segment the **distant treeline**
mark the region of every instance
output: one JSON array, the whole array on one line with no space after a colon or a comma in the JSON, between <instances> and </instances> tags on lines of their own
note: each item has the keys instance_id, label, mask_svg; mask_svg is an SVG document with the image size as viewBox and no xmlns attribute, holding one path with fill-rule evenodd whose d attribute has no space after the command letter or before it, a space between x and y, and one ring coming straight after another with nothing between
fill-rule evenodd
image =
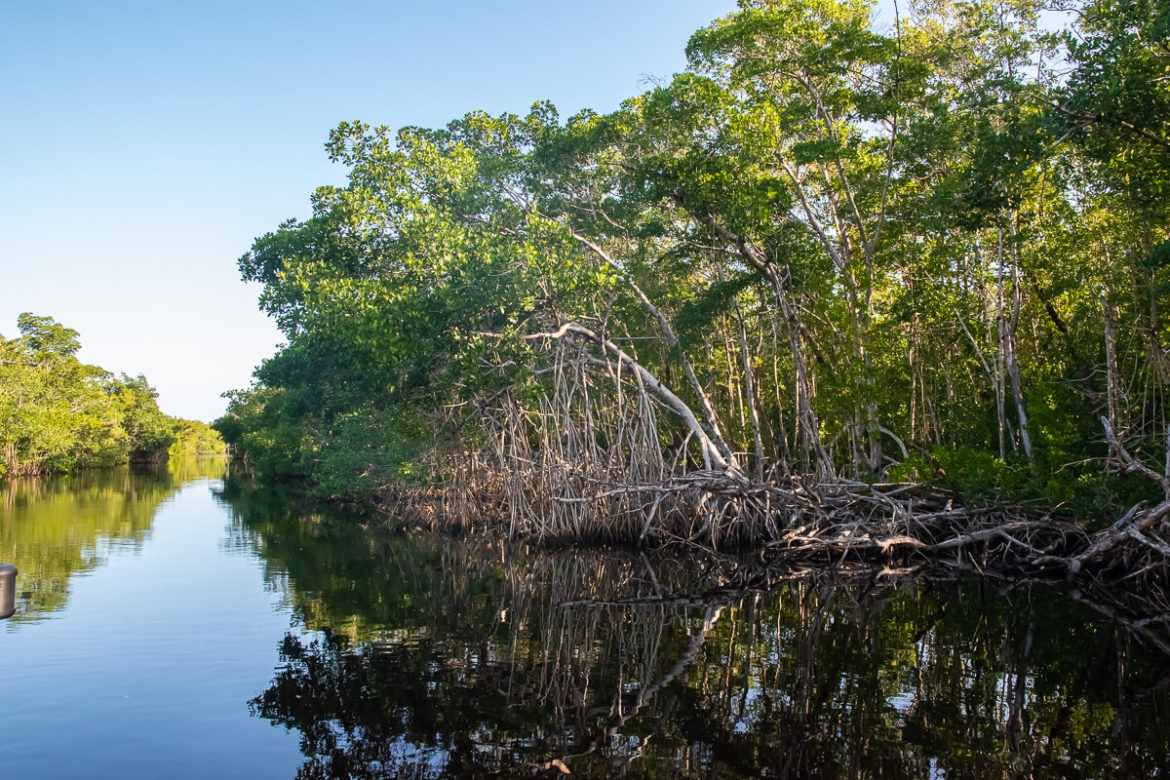
<instances>
[{"instance_id":1,"label":"distant treeline","mask_svg":"<svg viewBox=\"0 0 1170 780\"><path fill-rule=\"evenodd\" d=\"M1160 474L1165 467L1170 377L1170 72L1170 9L1154 0L1069 0L1062 17L1035 0L906 3L901 17L878 30L868 3L851 0L742 0L736 12L695 33L686 49L691 68L604 115L585 111L564 122L547 103L525 116L471 113L439 130L342 124L327 142L328 155L348 169L348 185L317 190L310 220L288 222L258 240L240 262L243 277L263 285L261 303L285 332L289 344L256 371L256 386L236 393L218 428L262 473L307 476L331 494L370 492L386 484L473 488L520 527L542 505L569 527L605 501L626 501L633 486L648 517L659 518L683 474L718 473L756 482L836 484L909 479L977 498L1028 500L1063 513L1103 518L1151 491L1118 470L1104 431Z\"/></svg>"},{"instance_id":2,"label":"distant treeline","mask_svg":"<svg viewBox=\"0 0 1170 780\"><path fill-rule=\"evenodd\" d=\"M117 377L100 367L83 364L75 355L80 348L79 333L47 317L24 313L18 317L19 337L9 340L0 335L0 477L70 472L78 469L114 465L127 462L158 463L172 456L222 453L225 447L219 434L202 422L172 418L159 411L156 392L143 375Z\"/></svg>"}]
</instances>

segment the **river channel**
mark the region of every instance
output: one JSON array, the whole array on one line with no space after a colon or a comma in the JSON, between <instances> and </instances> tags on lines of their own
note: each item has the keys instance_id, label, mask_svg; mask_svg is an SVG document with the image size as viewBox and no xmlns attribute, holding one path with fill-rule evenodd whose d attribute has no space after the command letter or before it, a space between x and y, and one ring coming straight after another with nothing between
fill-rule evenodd
<instances>
[{"instance_id":1,"label":"river channel","mask_svg":"<svg viewBox=\"0 0 1170 780\"><path fill-rule=\"evenodd\" d=\"M731 562L614 552L544 552L490 541L387 532L374 518L325 508L226 478L224 461L206 460L144 474L118 470L54 479L0 483L0 561L17 565L16 614L0 623L0 775L6 778L321 778L533 776L916 778L1093 778L1166 776L1170 769L1170 657L1147 639L1055 586L901 576L894 573L770 572L745 585Z\"/></svg>"}]
</instances>

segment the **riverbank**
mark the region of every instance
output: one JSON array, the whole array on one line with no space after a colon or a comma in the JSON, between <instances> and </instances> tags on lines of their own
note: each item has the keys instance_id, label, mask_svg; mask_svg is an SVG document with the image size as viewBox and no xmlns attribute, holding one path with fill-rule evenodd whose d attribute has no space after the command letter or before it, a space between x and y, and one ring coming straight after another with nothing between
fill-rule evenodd
<instances>
[{"instance_id":1,"label":"riverbank","mask_svg":"<svg viewBox=\"0 0 1170 780\"><path fill-rule=\"evenodd\" d=\"M1116 592L1105 601L1122 601L1150 614L1170 611L1170 479L1133 458L1104 424L1115 465L1120 472L1140 474L1165 495L1162 501L1138 501L1113 522L1096 527L1018 505L965 502L936 488L912 483L866 483L837 479L830 483L797 480L752 481L740 474L694 471L648 484L609 484L596 479L556 480L557 470L530 459L508 471L466 470L443 490L386 488L370 501L390 524L529 541L542 546L614 546L635 549L671 547L750 555L765 563L820 566L862 562L899 570L936 565L1005 577L1057 579Z\"/></svg>"},{"instance_id":2,"label":"riverbank","mask_svg":"<svg viewBox=\"0 0 1170 780\"><path fill-rule=\"evenodd\" d=\"M782 558L793 561L883 561L895 566L947 557L977 568L1052 576L1085 574L1130 578L1142 573L1163 573L1170 551L1163 534L1163 520L1170 512L1170 501L1135 505L1113 524L1096 531L1054 516L1006 506L959 505L946 494L921 485L846 483L808 488L793 480L786 485L747 482L700 471L663 484L624 486L602 491L592 498L564 502L575 512L570 523L555 500L541 511L532 501L524 504L533 514L522 517L498 494L470 494L466 492L384 490L373 503L393 522L436 530L488 532L554 547L605 545L635 548L685 546L732 552L754 551L762 559Z\"/></svg>"},{"instance_id":3,"label":"riverbank","mask_svg":"<svg viewBox=\"0 0 1170 780\"><path fill-rule=\"evenodd\" d=\"M144 376L115 375L99 366L84 364L76 357L82 347L79 333L46 316L24 313L18 318L19 336L9 340L0 335L0 479L60 474L125 465L140 466L160 465L168 459L225 453L222 437L205 423L168 416L158 408L157 393Z\"/></svg>"}]
</instances>

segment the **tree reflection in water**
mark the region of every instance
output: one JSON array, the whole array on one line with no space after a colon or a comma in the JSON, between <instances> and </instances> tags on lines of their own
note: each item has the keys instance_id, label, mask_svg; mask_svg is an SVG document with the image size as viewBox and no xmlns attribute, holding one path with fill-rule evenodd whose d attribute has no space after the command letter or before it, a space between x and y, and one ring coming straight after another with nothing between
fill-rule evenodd
<instances>
[{"instance_id":1,"label":"tree reflection in water","mask_svg":"<svg viewBox=\"0 0 1170 780\"><path fill-rule=\"evenodd\" d=\"M217 479L225 473L226 460L209 458L197 460L174 460L160 467L133 468L123 467L80 472L72 475L0 480L0 562L10 562L18 567L16 614L8 620L13 624L39 622L64 607L68 600L71 580L101 567L115 549L139 549L149 534L159 507L185 483L201 478Z\"/></svg>"},{"instance_id":2,"label":"tree reflection in water","mask_svg":"<svg viewBox=\"0 0 1170 780\"><path fill-rule=\"evenodd\" d=\"M1155 776L1170 770L1169 680L1165 658L1051 587L996 587L985 581L947 582L795 572L753 590L729 589L727 564L598 552L543 554L476 541L378 536L350 520L301 515L236 494L236 536L259 549L305 625L284 637L274 680L250 705L254 714L300 732L306 758L300 777L413 777L560 774L566 769L589 776L725 776L934 778Z\"/></svg>"}]
</instances>

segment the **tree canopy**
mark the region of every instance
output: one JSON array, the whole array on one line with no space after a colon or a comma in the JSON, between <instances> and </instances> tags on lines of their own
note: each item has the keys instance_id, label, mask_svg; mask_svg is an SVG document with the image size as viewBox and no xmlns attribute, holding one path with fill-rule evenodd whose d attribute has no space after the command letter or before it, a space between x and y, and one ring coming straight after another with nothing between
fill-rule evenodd
<instances>
[{"instance_id":1,"label":"tree canopy","mask_svg":"<svg viewBox=\"0 0 1170 780\"><path fill-rule=\"evenodd\" d=\"M254 387L236 392L217 429L264 473L312 477L328 494L358 494L422 480L450 486L469 463L537 461L555 451L592 469L564 466L565 479L626 479L688 468L773 477L804 475L861 480L920 479L978 497L1039 499L1063 512L1101 515L1144 490L1110 471L1101 418L1138 457L1163 457L1170 362L1166 355L1167 168L1170 139L1170 23L1162 3L1073 2L1059 30L1037 1L925 0L882 30L859 0L741 0L739 10L695 33L686 48L691 68L604 115L586 111L563 121L549 104L537 103L527 116L470 113L440 129L340 124L326 149L349 172L346 186L318 189L309 220L285 222L239 259L242 276L262 285L261 305L284 330L289 344L258 368Z\"/></svg>"},{"instance_id":2,"label":"tree canopy","mask_svg":"<svg viewBox=\"0 0 1170 780\"><path fill-rule=\"evenodd\" d=\"M116 376L99 367L82 363L75 355L81 347L79 333L48 317L25 313L18 317L19 336L9 340L0 335L0 477L53 472L67 472L82 468L106 466L127 462L158 462L167 459L169 451L215 453L223 450L222 439L203 422L175 420L159 410L156 392L145 377Z\"/></svg>"}]
</instances>

